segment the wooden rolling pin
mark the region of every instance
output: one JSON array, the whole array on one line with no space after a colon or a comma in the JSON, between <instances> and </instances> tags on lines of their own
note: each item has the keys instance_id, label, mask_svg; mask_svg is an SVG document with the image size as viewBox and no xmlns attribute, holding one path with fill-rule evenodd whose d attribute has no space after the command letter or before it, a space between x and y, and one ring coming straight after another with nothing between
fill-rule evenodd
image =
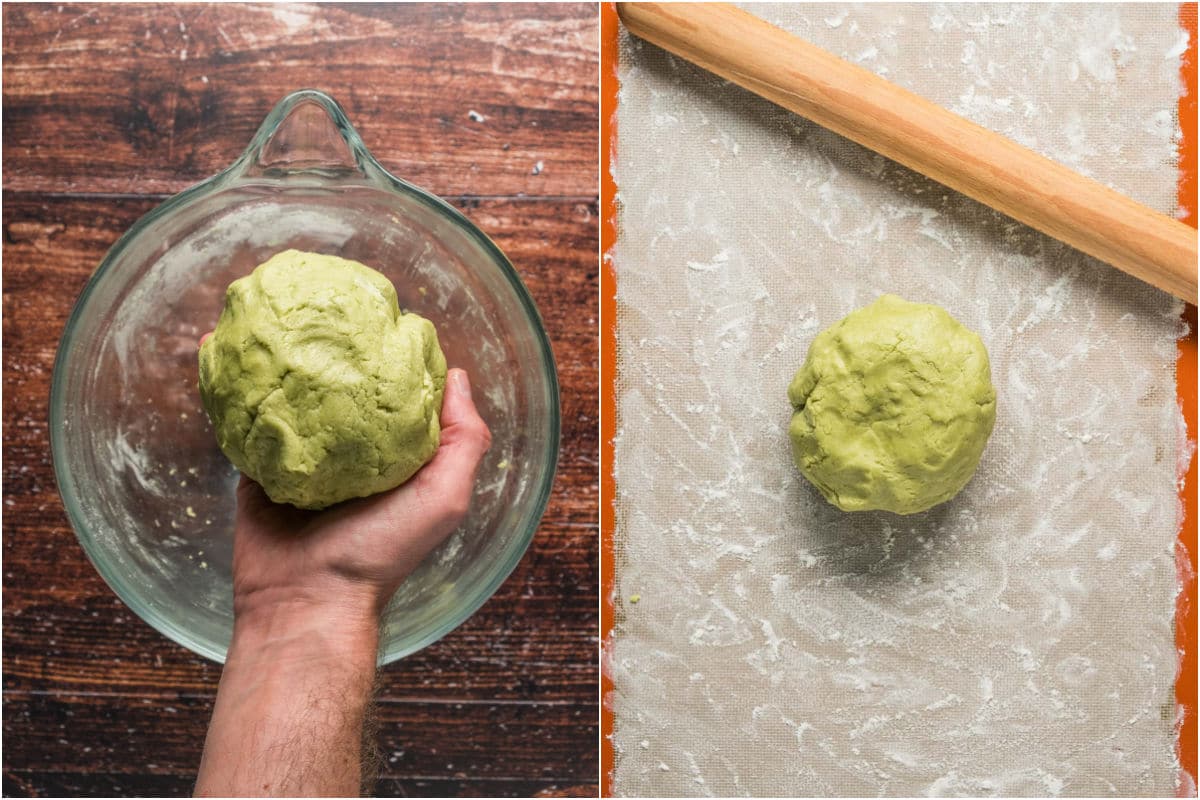
<instances>
[{"instance_id":1,"label":"wooden rolling pin","mask_svg":"<svg viewBox=\"0 0 1200 800\"><path fill-rule=\"evenodd\" d=\"M1190 303L1197 303L1197 232L1181 222L1146 207L1000 135L971 122L726 3L618 3L618 14L632 33L881 154Z\"/></svg>"}]
</instances>

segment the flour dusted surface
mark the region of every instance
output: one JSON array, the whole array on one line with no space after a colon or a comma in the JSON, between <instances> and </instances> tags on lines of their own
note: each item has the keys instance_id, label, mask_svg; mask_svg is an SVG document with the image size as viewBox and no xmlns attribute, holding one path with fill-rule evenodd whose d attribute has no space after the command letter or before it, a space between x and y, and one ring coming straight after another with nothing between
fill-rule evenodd
<instances>
[{"instance_id":1,"label":"flour dusted surface","mask_svg":"<svg viewBox=\"0 0 1200 800\"><path fill-rule=\"evenodd\" d=\"M616 169L621 208L614 260L618 286L617 625L611 646L617 793L648 795L1147 795L1175 793L1174 623L1177 454L1183 449L1173 383L1179 304L1141 283L641 42L622 39ZM755 5L753 13L1166 213L1174 213L1180 32L1176 5L1112 6ZM786 385L819 330L886 292L941 306L984 338L998 395L996 427L976 477L956 500L915 517L837 512L799 476L788 457Z\"/></svg>"}]
</instances>

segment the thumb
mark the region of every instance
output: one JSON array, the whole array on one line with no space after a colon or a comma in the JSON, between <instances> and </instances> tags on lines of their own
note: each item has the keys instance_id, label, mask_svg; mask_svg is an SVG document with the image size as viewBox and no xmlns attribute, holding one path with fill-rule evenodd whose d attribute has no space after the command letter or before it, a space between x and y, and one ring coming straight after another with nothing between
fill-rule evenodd
<instances>
[{"instance_id":1,"label":"thumb","mask_svg":"<svg viewBox=\"0 0 1200 800\"><path fill-rule=\"evenodd\" d=\"M466 514L469 506L476 472L483 456L491 446L491 434L484 420L480 417L473 401L469 379L466 372L460 369L451 369L448 374L441 416L440 446L434 457L416 476L419 493L441 507L455 527Z\"/></svg>"},{"instance_id":2,"label":"thumb","mask_svg":"<svg viewBox=\"0 0 1200 800\"><path fill-rule=\"evenodd\" d=\"M454 442L469 440L478 448L480 457L490 447L491 439L490 432L486 424L480 416L473 401L472 391L468 375L465 370L456 368L449 371L447 377L447 385L441 415L442 441L449 439Z\"/></svg>"}]
</instances>

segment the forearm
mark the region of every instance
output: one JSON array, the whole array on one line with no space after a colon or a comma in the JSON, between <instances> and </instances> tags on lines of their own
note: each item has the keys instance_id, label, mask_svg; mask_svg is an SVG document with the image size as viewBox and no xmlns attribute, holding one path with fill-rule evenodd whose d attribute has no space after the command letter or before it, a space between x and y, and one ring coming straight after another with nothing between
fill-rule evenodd
<instances>
[{"instance_id":1,"label":"forearm","mask_svg":"<svg viewBox=\"0 0 1200 800\"><path fill-rule=\"evenodd\" d=\"M273 795L307 796L326 795L353 796L359 794L362 771L362 735L374 681L378 632L377 621L372 611L272 604L238 616L229 655L222 675L196 787L196 795L250 796Z\"/></svg>"}]
</instances>

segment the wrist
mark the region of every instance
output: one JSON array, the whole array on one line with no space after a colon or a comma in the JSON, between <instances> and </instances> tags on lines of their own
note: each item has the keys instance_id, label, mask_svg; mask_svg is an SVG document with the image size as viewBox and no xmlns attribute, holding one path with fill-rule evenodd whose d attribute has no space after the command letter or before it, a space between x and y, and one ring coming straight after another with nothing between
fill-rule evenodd
<instances>
[{"instance_id":1,"label":"wrist","mask_svg":"<svg viewBox=\"0 0 1200 800\"><path fill-rule=\"evenodd\" d=\"M378 608L370 596L347 593L317 597L294 591L261 590L247 595L235 593L234 610L234 634L229 656L230 661L269 661L276 665L300 662L328 661L348 667L368 664L373 672L377 655L379 624Z\"/></svg>"}]
</instances>

